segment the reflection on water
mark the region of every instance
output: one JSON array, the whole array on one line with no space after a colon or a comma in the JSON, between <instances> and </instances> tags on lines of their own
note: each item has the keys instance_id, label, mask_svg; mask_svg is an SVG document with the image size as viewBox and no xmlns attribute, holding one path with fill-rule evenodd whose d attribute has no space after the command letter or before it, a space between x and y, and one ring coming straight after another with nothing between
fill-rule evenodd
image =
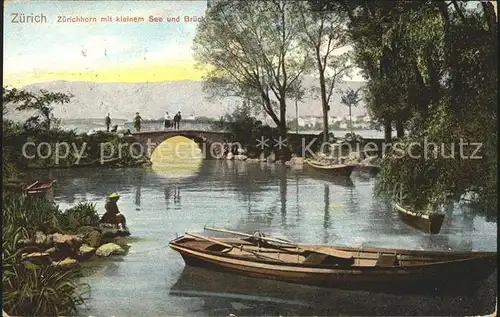
<instances>
[{"instance_id":1,"label":"reflection on water","mask_svg":"<svg viewBox=\"0 0 500 317\"><path fill-rule=\"evenodd\" d=\"M343 314L372 315L380 313L394 315L422 313L416 304L403 311L399 307L404 298L386 297L378 298L383 307L369 308L377 302L369 293L359 300L361 295L342 295L336 291L258 280L244 280L234 277L193 273L190 282L184 284L184 263L178 253L165 247L169 241L185 231L202 232L205 225L253 233L257 230L299 242L345 245L444 250L496 250L496 223L487 222L484 217L457 206L448 214L440 235L426 235L402 223L388 200L373 195L374 179L361 179L354 173L351 179L322 177L276 165L220 160L203 162L196 172L180 175L173 170L165 170L166 174L160 174L154 169L82 169L52 171L58 181L53 189L56 200L63 210L78 201L86 200L97 203L98 209L104 209L105 195L114 190L121 194L119 206L132 232L131 252L120 262L115 262L112 270L88 275L85 279L92 287L92 299L84 315L106 315L127 316L148 314L154 316L197 316L216 315L227 316L226 312L243 315L276 315L280 314L303 315L336 315ZM462 314L477 315L484 312L467 301L437 309L433 299L424 298L431 304L423 310L428 315L444 314L453 315L460 309ZM243 287L243 291L226 289L233 286ZM184 289L173 287L180 279ZM452 303L456 299L446 299L442 302ZM209 286L213 289L202 289Z\"/></svg>"},{"instance_id":2,"label":"reflection on water","mask_svg":"<svg viewBox=\"0 0 500 317\"><path fill-rule=\"evenodd\" d=\"M140 206L141 192L141 186L137 186L136 188L135 199L135 205L138 207L137 210L140 210Z\"/></svg>"},{"instance_id":3,"label":"reflection on water","mask_svg":"<svg viewBox=\"0 0 500 317\"><path fill-rule=\"evenodd\" d=\"M396 295L324 288L300 285L270 280L265 280L213 271L187 266L183 270L179 278L170 289L169 295L177 297L198 299L202 301L194 302L187 307L186 316L203 309L206 316L227 316L232 313L238 316L290 315L299 316L310 316L367 315L371 316L380 315L392 316L409 315L427 316L436 315L464 315L468 311L478 311L477 302L472 298L463 296L459 298L451 296L411 295ZM494 298L489 298L489 302L494 305Z\"/></svg>"},{"instance_id":4,"label":"reflection on water","mask_svg":"<svg viewBox=\"0 0 500 317\"><path fill-rule=\"evenodd\" d=\"M197 174L203 162L202 152L198 145L194 141L182 136L176 136L166 140L157 146L151 155L152 168L156 173L170 177L175 176L184 176Z\"/></svg>"}]
</instances>

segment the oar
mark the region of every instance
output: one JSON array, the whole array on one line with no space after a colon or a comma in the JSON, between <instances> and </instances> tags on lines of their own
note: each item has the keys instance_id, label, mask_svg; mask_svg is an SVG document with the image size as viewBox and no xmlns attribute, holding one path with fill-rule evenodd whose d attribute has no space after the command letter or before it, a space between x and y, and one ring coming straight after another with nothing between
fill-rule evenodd
<instances>
[{"instance_id":1,"label":"oar","mask_svg":"<svg viewBox=\"0 0 500 317\"><path fill-rule=\"evenodd\" d=\"M264 236L257 236L249 234L233 231L229 230L212 228L208 227L203 228L206 230L217 232L226 233L252 238L257 238L266 241L278 243L291 245L292 246L296 246L296 244L295 244L290 241L280 239L263 237Z\"/></svg>"},{"instance_id":2,"label":"oar","mask_svg":"<svg viewBox=\"0 0 500 317\"><path fill-rule=\"evenodd\" d=\"M221 241L210 238L209 238L191 233L186 232L185 235L208 241L217 244L224 246L231 249L235 247L239 248L241 251L249 253L257 257L260 257L270 259L274 261L278 261L283 262L282 260L275 258L269 257L259 254L256 252L244 249L235 245L228 244Z\"/></svg>"},{"instance_id":3,"label":"oar","mask_svg":"<svg viewBox=\"0 0 500 317\"><path fill-rule=\"evenodd\" d=\"M290 246L297 247L297 252L311 251L317 253L323 254L344 259L349 259L353 257L351 253L326 247L314 247L307 249L299 249L298 245L291 242L281 241L276 239L264 237L257 237L253 235L248 234L239 232L222 229L217 229L213 228L205 227L206 230L225 233L229 233L231 234L260 239L266 241L289 245ZM278 246L274 246L276 247L282 249Z\"/></svg>"}]
</instances>

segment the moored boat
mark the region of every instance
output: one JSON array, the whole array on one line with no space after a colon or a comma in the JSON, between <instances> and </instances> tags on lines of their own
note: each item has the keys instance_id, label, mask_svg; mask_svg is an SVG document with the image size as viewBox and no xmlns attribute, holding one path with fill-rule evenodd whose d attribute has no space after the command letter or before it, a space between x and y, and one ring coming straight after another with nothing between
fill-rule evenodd
<instances>
[{"instance_id":1,"label":"moored boat","mask_svg":"<svg viewBox=\"0 0 500 317\"><path fill-rule=\"evenodd\" d=\"M329 175L336 176L342 176L349 177L356 166L356 165L339 164L329 165L325 165L315 161L309 160L311 159L307 159L303 161L305 161L307 165L314 169L314 170L329 174Z\"/></svg>"},{"instance_id":2,"label":"moored boat","mask_svg":"<svg viewBox=\"0 0 500 317\"><path fill-rule=\"evenodd\" d=\"M415 212L403 207L397 203L395 203L394 206L397 211L400 218L404 222L413 227L423 231L427 233L433 234L437 234L439 233L444 220L445 215L440 213L434 212Z\"/></svg>"},{"instance_id":3,"label":"moored boat","mask_svg":"<svg viewBox=\"0 0 500 317\"><path fill-rule=\"evenodd\" d=\"M470 287L473 283L487 278L496 268L497 252L447 252L370 248L354 248L342 246L304 245L262 236L251 235L224 230L207 228L208 230L225 232L242 236L242 238L214 238L188 233L171 241L169 246L180 253L186 264L250 276L296 283L330 287L370 290L381 290L436 289L458 284Z\"/></svg>"},{"instance_id":4,"label":"moored boat","mask_svg":"<svg viewBox=\"0 0 500 317\"><path fill-rule=\"evenodd\" d=\"M53 191L52 193L53 184L56 183L56 180L51 180L49 181L36 181L25 188L24 190L27 195L33 197L44 198L50 200L54 197L52 197Z\"/></svg>"}]
</instances>

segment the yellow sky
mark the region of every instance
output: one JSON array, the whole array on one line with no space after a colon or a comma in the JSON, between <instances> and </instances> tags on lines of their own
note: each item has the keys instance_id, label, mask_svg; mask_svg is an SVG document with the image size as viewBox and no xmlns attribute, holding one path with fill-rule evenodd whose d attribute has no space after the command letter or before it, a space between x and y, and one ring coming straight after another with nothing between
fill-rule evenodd
<instances>
[{"instance_id":1,"label":"yellow sky","mask_svg":"<svg viewBox=\"0 0 500 317\"><path fill-rule=\"evenodd\" d=\"M88 70L70 70L48 71L42 70L14 75L4 76L4 84L16 87L18 87L33 83L56 80L79 81L106 82L154 82L169 81L192 80L201 80L203 73L195 68L192 62L178 62L178 63L167 65L142 65L132 66L124 65L120 67L110 67L102 69Z\"/></svg>"}]
</instances>

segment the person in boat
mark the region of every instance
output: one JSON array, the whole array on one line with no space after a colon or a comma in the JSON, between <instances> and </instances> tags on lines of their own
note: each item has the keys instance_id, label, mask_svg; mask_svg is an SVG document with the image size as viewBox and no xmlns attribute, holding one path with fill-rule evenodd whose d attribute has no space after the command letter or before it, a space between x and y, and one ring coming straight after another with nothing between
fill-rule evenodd
<instances>
[{"instance_id":1,"label":"person in boat","mask_svg":"<svg viewBox=\"0 0 500 317\"><path fill-rule=\"evenodd\" d=\"M100 220L100 223L104 223L116 225L118 228L120 224L122 229L128 231L126 224L126 219L124 215L120 213L118 208L117 203L120 197L115 191L107 197L108 199L105 205L105 213Z\"/></svg>"}]
</instances>

